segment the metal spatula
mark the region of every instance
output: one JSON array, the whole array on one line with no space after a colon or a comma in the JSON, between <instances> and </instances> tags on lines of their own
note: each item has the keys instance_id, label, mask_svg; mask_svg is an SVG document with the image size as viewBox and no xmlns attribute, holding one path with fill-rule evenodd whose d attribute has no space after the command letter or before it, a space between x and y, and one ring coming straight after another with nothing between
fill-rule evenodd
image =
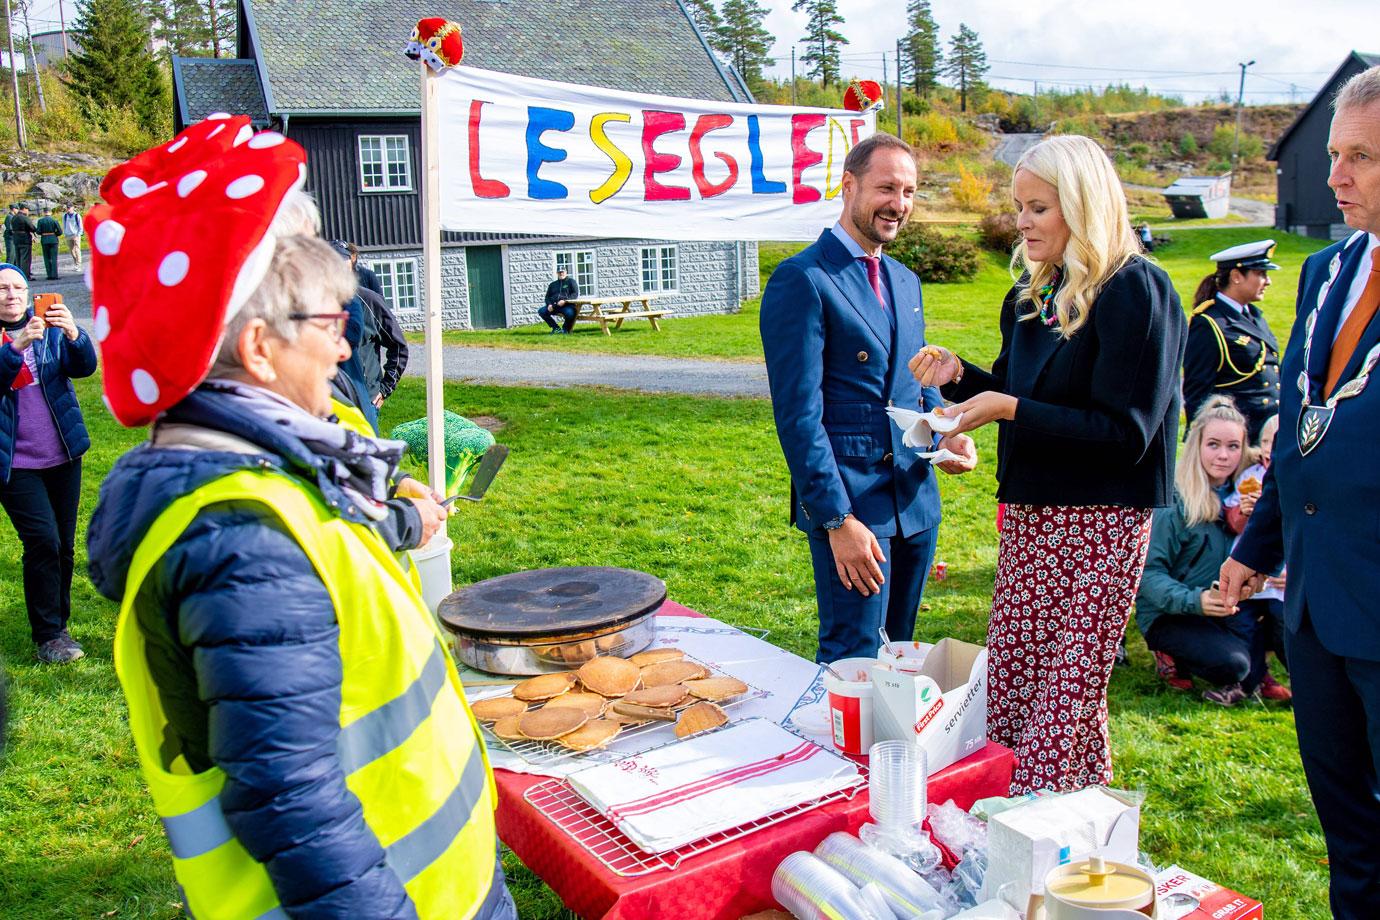
<instances>
[{"instance_id":1,"label":"metal spatula","mask_svg":"<svg viewBox=\"0 0 1380 920\"><path fill-rule=\"evenodd\" d=\"M466 492L449 497L442 502L443 507L448 507L458 499L474 502L481 501L508 456L509 448L503 445L495 444L487 449L480 462Z\"/></svg>"}]
</instances>

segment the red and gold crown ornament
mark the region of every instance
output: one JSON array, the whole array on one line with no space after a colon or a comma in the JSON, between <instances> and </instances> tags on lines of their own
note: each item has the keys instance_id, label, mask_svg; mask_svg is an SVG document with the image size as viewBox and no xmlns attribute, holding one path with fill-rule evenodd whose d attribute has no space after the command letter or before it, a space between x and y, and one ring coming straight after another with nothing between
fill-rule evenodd
<instances>
[{"instance_id":1,"label":"red and gold crown ornament","mask_svg":"<svg viewBox=\"0 0 1380 920\"><path fill-rule=\"evenodd\" d=\"M420 19L414 29L410 40L404 48L404 53L413 60L423 60L435 71L439 73L460 63L464 54L464 48L461 26L440 16Z\"/></svg>"},{"instance_id":2,"label":"red and gold crown ornament","mask_svg":"<svg viewBox=\"0 0 1380 920\"><path fill-rule=\"evenodd\" d=\"M844 106L846 110L861 112L869 111L875 108L880 109L884 104L884 91L878 82L871 80L865 80L853 79L845 91L844 96Z\"/></svg>"},{"instance_id":3,"label":"red and gold crown ornament","mask_svg":"<svg viewBox=\"0 0 1380 920\"><path fill-rule=\"evenodd\" d=\"M88 285L92 291L93 333L102 353L104 400L117 421L126 426L144 425L192 391L206 375L220 345L226 324L261 284L271 261L275 240L267 231L287 195L305 182L305 151L297 144L274 131L254 132L249 117L217 113L187 128L171 141L146 151L111 170L100 187L104 202L90 209L84 221L91 245Z\"/></svg>"}]
</instances>

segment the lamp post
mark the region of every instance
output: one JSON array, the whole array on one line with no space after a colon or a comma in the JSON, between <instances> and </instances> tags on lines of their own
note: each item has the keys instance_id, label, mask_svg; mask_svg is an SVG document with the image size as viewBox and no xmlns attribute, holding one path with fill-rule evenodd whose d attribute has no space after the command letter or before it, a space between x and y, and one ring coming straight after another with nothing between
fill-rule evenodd
<instances>
[{"instance_id":1,"label":"lamp post","mask_svg":"<svg viewBox=\"0 0 1380 920\"><path fill-rule=\"evenodd\" d=\"M1238 64L1241 70L1240 82L1236 110L1235 127L1231 168L1233 178L1236 168L1239 150L1239 140L1241 125L1242 108L1244 95L1244 84L1247 68L1255 64L1255 59L1247 62Z\"/></svg>"}]
</instances>

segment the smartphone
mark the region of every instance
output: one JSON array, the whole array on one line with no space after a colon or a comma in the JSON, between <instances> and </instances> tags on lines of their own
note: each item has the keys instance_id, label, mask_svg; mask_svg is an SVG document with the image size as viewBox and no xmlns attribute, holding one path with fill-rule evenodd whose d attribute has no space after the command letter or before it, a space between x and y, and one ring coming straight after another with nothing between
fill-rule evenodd
<instances>
[{"instance_id":1,"label":"smartphone","mask_svg":"<svg viewBox=\"0 0 1380 920\"><path fill-rule=\"evenodd\" d=\"M53 292L49 293L41 293L35 294L33 300L35 314L39 319L44 319L49 309L54 305L63 303L63 297L62 293Z\"/></svg>"}]
</instances>

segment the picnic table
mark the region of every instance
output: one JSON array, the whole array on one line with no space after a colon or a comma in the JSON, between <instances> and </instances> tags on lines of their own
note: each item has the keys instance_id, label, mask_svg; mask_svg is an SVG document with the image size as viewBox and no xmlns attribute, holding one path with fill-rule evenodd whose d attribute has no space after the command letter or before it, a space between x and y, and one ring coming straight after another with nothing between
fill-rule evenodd
<instances>
[{"instance_id":1,"label":"picnic table","mask_svg":"<svg viewBox=\"0 0 1380 920\"><path fill-rule=\"evenodd\" d=\"M865 788L847 799L836 800L682 860L675 868L629 876L615 873L526 798L527 791L551 778L497 768L495 775L499 802L496 816L499 836L533 872L554 889L569 909L586 920L643 920L654 917L681 917L708 920L733 920L776 905L770 891L770 879L779 862L796 849L813 849L829 832L844 831L854 834L870 818ZM952 799L965 810L977 799L1008 794L1014 758L1009 750L990 741L983 749L930 777L929 800L939 803ZM701 617L697 612L668 600L658 615Z\"/></svg>"},{"instance_id":2,"label":"picnic table","mask_svg":"<svg viewBox=\"0 0 1380 920\"><path fill-rule=\"evenodd\" d=\"M641 294L637 295L571 299L566 302L577 308L576 321L585 320L599 323L604 335L611 335L609 328L611 322L615 329L620 329L624 320L634 318L647 318L654 331L661 331L657 320L673 311L652 309L651 302L657 298L657 294ZM640 305L640 309L635 309L635 305Z\"/></svg>"}]
</instances>

